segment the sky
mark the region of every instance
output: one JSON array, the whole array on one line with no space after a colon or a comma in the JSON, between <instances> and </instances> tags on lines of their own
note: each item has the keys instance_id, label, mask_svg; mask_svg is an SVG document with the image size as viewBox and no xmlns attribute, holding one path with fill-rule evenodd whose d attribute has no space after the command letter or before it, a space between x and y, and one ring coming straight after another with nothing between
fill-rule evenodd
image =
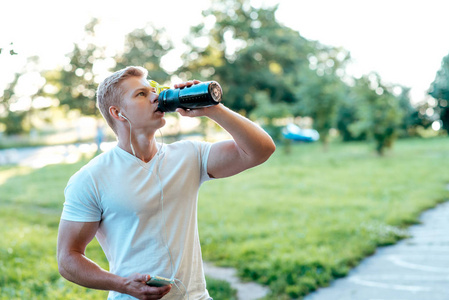
<instances>
[{"instance_id":1,"label":"sky","mask_svg":"<svg viewBox=\"0 0 449 300\"><path fill-rule=\"evenodd\" d=\"M449 1L445 0L379 0L375 1L353 0L251 0L254 6L280 4L276 16L279 22L300 32L303 37L331 46L342 47L351 52L352 62L348 67L348 73L356 77L376 71L386 83L399 84L412 88L411 96L414 103L425 100L425 93L440 67L443 56L449 55L449 45L447 15L449 8ZM165 61L167 68L173 68L179 63L182 50L182 39L188 34L190 27L204 21L201 12L211 6L210 0L193 0L189 1L173 0L152 1L132 0L124 2L97 0L60 1L50 0L17 0L5 2L0 12L0 46L8 52L13 41L13 49L20 55L11 56L4 53L0 54L0 88L13 79L11 75L24 69L26 57L36 55L40 57L41 68L51 69L66 62L65 55L70 52L75 42L79 42L84 34L84 26L93 17L100 18L101 24L98 34L101 38L101 42L111 50L120 48L123 43L123 36L151 21L157 27L164 28L175 43L176 48Z\"/></svg>"}]
</instances>

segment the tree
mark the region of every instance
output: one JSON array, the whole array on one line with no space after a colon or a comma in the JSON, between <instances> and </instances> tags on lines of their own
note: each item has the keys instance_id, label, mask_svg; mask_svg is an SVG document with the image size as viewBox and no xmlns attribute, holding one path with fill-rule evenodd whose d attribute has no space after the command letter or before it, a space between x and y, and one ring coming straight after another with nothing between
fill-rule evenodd
<instances>
[{"instance_id":1,"label":"tree","mask_svg":"<svg viewBox=\"0 0 449 300\"><path fill-rule=\"evenodd\" d=\"M356 80L355 86L351 89L358 108L356 115L357 121L349 126L354 135L366 134L366 136L374 139L376 143L376 150L379 155L383 155L386 148L391 147L397 135L398 129L404 115L400 108L398 99L393 94L390 87L382 84L379 74L371 74Z\"/></svg>"},{"instance_id":2,"label":"tree","mask_svg":"<svg viewBox=\"0 0 449 300\"><path fill-rule=\"evenodd\" d=\"M14 74L14 78L6 87L0 95L0 122L3 126L4 133L8 135L19 134L27 132L34 127L32 115L39 110L50 107L54 103L49 103L44 99L37 96L38 92L43 86L45 81L38 72L39 66L39 58L35 56L27 57L27 62L23 69Z\"/></svg>"},{"instance_id":3,"label":"tree","mask_svg":"<svg viewBox=\"0 0 449 300\"><path fill-rule=\"evenodd\" d=\"M161 66L161 58L174 48L172 44L163 30L155 28L149 24L144 28L137 29L126 35L124 48L122 53L118 54L115 58L116 63L115 70L118 70L131 65L136 66L142 66L147 69L151 78L159 82L167 81L169 75Z\"/></svg>"},{"instance_id":4,"label":"tree","mask_svg":"<svg viewBox=\"0 0 449 300\"><path fill-rule=\"evenodd\" d=\"M62 106L68 109L78 109L82 114L89 115L97 115L95 96L99 73L95 69L95 64L99 61L105 60L105 49L96 45L95 27L100 23L98 19L92 19L85 27L86 35L81 42L74 44L74 49L66 56L70 59L66 65L58 67L57 69L43 72L43 75L46 80L47 84L57 91L49 95L43 91L42 96L51 96L57 98Z\"/></svg>"},{"instance_id":5,"label":"tree","mask_svg":"<svg viewBox=\"0 0 449 300\"><path fill-rule=\"evenodd\" d=\"M412 105L410 98L410 88L401 86L397 86L392 89L400 89L399 95L397 95L398 103L399 107L403 114L403 117L399 126L399 136L403 137L412 135L414 133L410 132L418 125L421 125L421 121L418 110Z\"/></svg>"},{"instance_id":6,"label":"tree","mask_svg":"<svg viewBox=\"0 0 449 300\"><path fill-rule=\"evenodd\" d=\"M325 149L327 149L329 133L329 130L336 127L337 118L338 114L338 110L346 95L346 86L334 73L319 75L315 72L310 71L307 75L307 79L306 84L298 88L297 96L300 100L298 103L298 111L302 112L302 114L313 118L313 126L320 134L320 139L322 142Z\"/></svg>"},{"instance_id":7,"label":"tree","mask_svg":"<svg viewBox=\"0 0 449 300\"><path fill-rule=\"evenodd\" d=\"M207 10L203 13L206 19L214 20L212 28L202 24L192 28L191 34L186 40L189 49L184 56L185 63L181 69L188 76L207 79L213 78L222 83L226 104L235 110L248 114L257 107L257 93L262 92L267 94L273 106L283 102L288 103L293 103L297 100L294 93L294 87L300 84L298 74L304 69L308 69L308 54L313 50L313 43L303 38L295 31L278 23L275 17L277 7L267 8L253 8L247 0L214 1L211 9Z\"/></svg>"},{"instance_id":8,"label":"tree","mask_svg":"<svg viewBox=\"0 0 449 300\"><path fill-rule=\"evenodd\" d=\"M358 121L357 116L358 106L353 94L354 93L346 92L346 96L341 102L338 108L336 124L336 128L337 128L341 137L344 142L366 140L366 132L355 132L352 130L350 128L352 124ZM346 88L350 90L347 86Z\"/></svg>"},{"instance_id":9,"label":"tree","mask_svg":"<svg viewBox=\"0 0 449 300\"><path fill-rule=\"evenodd\" d=\"M436 111L439 115L442 122L442 128L446 130L449 134L449 53L442 61L441 66L436 75L435 80L431 84L428 92L431 96L437 100Z\"/></svg>"},{"instance_id":10,"label":"tree","mask_svg":"<svg viewBox=\"0 0 449 300\"><path fill-rule=\"evenodd\" d=\"M11 106L17 99L14 91L19 79L22 74L20 73L15 73L13 81L8 84L3 92L3 94L0 98L0 121L5 127L5 134L9 135L21 133L24 131L23 126L23 122L27 114L23 111L10 111Z\"/></svg>"},{"instance_id":11,"label":"tree","mask_svg":"<svg viewBox=\"0 0 449 300\"><path fill-rule=\"evenodd\" d=\"M361 113L358 111L364 106L360 107L360 94L362 89L360 86L358 93L349 92L343 100L338 110L337 123L337 128L339 131L343 141L348 141L367 140L367 131L355 130L350 130L351 126L354 127L352 124L359 122L359 117ZM423 121L419 114L418 110L411 104L410 97L410 88L404 87L399 85L395 85L390 88L397 100L398 108L401 112L403 116L397 128L397 135L400 137L405 137L415 134L414 128L419 125L423 126ZM350 90L350 86L346 88Z\"/></svg>"},{"instance_id":12,"label":"tree","mask_svg":"<svg viewBox=\"0 0 449 300\"><path fill-rule=\"evenodd\" d=\"M281 130L274 125L273 119L288 117L309 116L314 118L314 125L323 137L324 145L327 145L328 130L335 124L336 111L345 89L340 77L345 75L344 69L351 56L343 49L323 45L317 42L305 39L298 32L279 23L275 17L277 6L266 8L256 8L251 6L249 0L214 1L211 9L206 10L203 14L207 21L193 28L190 35L186 40L189 49L184 56L185 63L181 69L187 76L208 79L212 78L222 83L226 105L244 114L263 120L273 137L278 138Z\"/></svg>"},{"instance_id":13,"label":"tree","mask_svg":"<svg viewBox=\"0 0 449 300\"><path fill-rule=\"evenodd\" d=\"M160 66L161 59L166 53L172 49L171 42L165 37L161 31L148 26L142 29L137 29L130 33L125 38L124 50L113 58L106 55L106 49L98 44L96 33L96 28L99 24L99 20L93 18L85 27L86 34L81 41L75 44L73 50L67 55L69 62L65 65L61 66L56 69L47 71L43 73L50 90L54 91L50 94L46 93L42 90L41 95L46 96L50 96L58 99L61 106L69 110L76 109L85 115L99 115L96 105L95 95L97 86L104 74L112 69L120 69L130 65L136 65L145 67L149 72L151 77L156 80L163 81L167 80L168 75Z\"/></svg>"}]
</instances>

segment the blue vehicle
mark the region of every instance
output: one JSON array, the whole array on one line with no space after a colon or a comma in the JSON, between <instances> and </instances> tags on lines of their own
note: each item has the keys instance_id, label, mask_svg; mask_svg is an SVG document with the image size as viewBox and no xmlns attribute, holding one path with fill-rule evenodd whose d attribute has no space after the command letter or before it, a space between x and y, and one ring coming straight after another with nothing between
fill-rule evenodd
<instances>
[{"instance_id":1,"label":"blue vehicle","mask_svg":"<svg viewBox=\"0 0 449 300\"><path fill-rule=\"evenodd\" d=\"M295 124L289 124L282 129L283 138L295 141L312 142L318 141L320 137L318 132L316 130L312 129L303 129L298 126Z\"/></svg>"}]
</instances>

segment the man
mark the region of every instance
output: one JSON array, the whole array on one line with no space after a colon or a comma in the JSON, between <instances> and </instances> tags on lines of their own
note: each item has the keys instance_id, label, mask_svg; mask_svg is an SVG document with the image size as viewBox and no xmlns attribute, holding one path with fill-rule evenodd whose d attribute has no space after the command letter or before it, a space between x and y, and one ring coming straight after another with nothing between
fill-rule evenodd
<instances>
[{"instance_id":1,"label":"man","mask_svg":"<svg viewBox=\"0 0 449 300\"><path fill-rule=\"evenodd\" d=\"M197 225L197 205L198 189L203 181L230 176L265 162L276 149L271 137L254 123L220 104L211 107L192 110L176 109L183 116L194 117L205 116L215 121L229 133L234 139L215 143L181 141L166 145L157 143L154 135L165 123L164 114L158 110L158 95L147 79L147 71L139 67L128 67L111 75L99 85L97 93L97 105L108 124L114 131L118 140L117 146L93 159L70 179L65 190L65 201L58 233L58 264L61 275L70 281L89 288L109 290L109 299L210 299L205 283ZM109 261L110 271L106 271L85 256L85 249L96 235ZM146 281L157 276L171 279L172 284L159 287L147 285ZM175 88L184 88L200 82L195 80L175 85Z\"/></svg>"}]
</instances>

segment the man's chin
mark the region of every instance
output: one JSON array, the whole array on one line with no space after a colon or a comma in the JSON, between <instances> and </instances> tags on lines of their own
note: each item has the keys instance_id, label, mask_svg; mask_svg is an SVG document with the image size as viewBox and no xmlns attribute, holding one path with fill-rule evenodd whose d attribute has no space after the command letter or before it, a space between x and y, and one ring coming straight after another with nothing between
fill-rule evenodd
<instances>
[{"instance_id":1,"label":"man's chin","mask_svg":"<svg viewBox=\"0 0 449 300\"><path fill-rule=\"evenodd\" d=\"M161 128L165 126L166 122L165 118L161 118L161 124L159 128Z\"/></svg>"}]
</instances>

